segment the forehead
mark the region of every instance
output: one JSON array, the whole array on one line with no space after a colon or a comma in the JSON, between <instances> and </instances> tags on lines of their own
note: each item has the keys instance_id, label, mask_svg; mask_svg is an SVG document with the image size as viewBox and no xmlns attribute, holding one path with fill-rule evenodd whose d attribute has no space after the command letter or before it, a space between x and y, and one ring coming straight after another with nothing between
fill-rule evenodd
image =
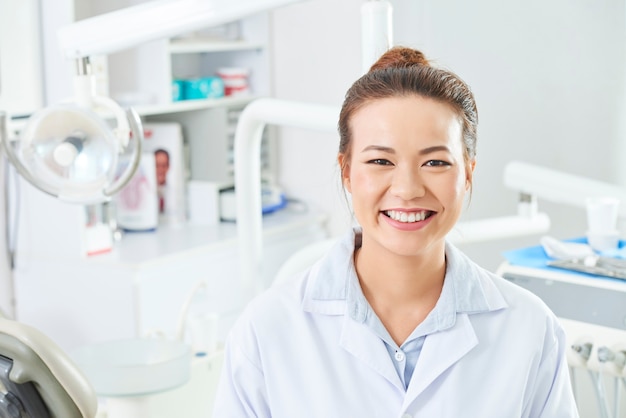
<instances>
[{"instance_id":1,"label":"forehead","mask_svg":"<svg viewBox=\"0 0 626 418\"><path fill-rule=\"evenodd\" d=\"M451 105L437 100L415 95L410 96L394 97L371 100L356 111L350 121L350 126L353 142L380 141L384 142L410 138L412 143L422 141L449 142L450 146L457 144L461 146L462 125L461 118Z\"/></svg>"}]
</instances>

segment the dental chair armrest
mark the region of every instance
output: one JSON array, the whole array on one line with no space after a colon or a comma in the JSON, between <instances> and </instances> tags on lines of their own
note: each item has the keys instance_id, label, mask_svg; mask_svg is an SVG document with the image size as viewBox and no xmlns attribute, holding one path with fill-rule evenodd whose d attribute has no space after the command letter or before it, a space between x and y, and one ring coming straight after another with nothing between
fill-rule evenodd
<instances>
[{"instance_id":1,"label":"dental chair armrest","mask_svg":"<svg viewBox=\"0 0 626 418\"><path fill-rule=\"evenodd\" d=\"M9 379L18 384L32 382L49 411L52 417L65 418L92 418L96 416L97 410L97 397L90 383L69 357L48 337L36 329L21 323L0 317L0 355L13 360L13 366L9 374Z\"/></svg>"}]
</instances>

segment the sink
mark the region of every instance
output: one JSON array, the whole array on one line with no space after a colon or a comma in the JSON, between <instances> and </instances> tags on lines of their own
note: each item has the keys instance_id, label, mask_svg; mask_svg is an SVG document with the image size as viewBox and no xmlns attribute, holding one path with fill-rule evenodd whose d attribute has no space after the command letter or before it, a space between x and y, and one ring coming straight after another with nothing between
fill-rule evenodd
<instances>
[{"instance_id":1,"label":"sink","mask_svg":"<svg viewBox=\"0 0 626 418\"><path fill-rule=\"evenodd\" d=\"M98 396L109 397L138 396L147 395L172 389L182 385L190 379L191 359L191 350L189 346L181 342L162 339L136 338L104 342L80 347L72 353L72 358L90 381Z\"/></svg>"}]
</instances>

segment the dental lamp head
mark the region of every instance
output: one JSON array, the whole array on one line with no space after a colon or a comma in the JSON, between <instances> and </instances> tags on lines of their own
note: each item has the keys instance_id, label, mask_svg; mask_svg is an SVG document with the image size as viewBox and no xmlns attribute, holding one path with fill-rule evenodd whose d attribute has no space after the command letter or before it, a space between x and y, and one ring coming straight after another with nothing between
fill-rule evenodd
<instances>
[{"instance_id":1,"label":"dental lamp head","mask_svg":"<svg viewBox=\"0 0 626 418\"><path fill-rule=\"evenodd\" d=\"M2 143L9 160L16 168L20 175L40 190L64 201L72 203L91 204L107 201L129 181L137 168L141 155L142 129L139 117L132 109L125 111L112 100L95 94L93 77L90 73L88 58L82 58L76 75L74 100L62 103L42 109L32 115L23 128L18 138L10 139L7 130L3 130ZM117 125L113 130L95 110L104 111L113 116Z\"/></svg>"}]
</instances>

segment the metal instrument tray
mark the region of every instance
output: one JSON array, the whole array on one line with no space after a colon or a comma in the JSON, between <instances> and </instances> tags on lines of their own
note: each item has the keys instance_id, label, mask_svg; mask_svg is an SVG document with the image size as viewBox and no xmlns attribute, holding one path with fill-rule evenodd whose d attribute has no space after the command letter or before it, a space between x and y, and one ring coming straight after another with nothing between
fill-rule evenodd
<instances>
[{"instance_id":1,"label":"metal instrument tray","mask_svg":"<svg viewBox=\"0 0 626 418\"><path fill-rule=\"evenodd\" d=\"M557 260L548 262L547 265L553 267L581 272L596 275L626 280L626 259L621 259L597 256L588 256L588 257L563 260Z\"/></svg>"}]
</instances>

